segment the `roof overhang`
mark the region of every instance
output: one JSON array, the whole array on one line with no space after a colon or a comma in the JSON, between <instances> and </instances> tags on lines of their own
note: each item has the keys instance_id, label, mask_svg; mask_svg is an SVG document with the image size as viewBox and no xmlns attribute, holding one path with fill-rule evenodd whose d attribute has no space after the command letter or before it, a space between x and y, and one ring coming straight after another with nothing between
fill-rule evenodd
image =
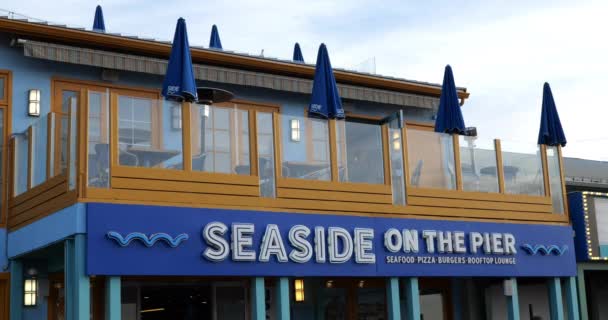
<instances>
[{"instance_id":1,"label":"roof overhang","mask_svg":"<svg viewBox=\"0 0 608 320\"><path fill-rule=\"evenodd\" d=\"M0 32L5 32L20 36L27 36L33 39L51 41L59 43L75 45L82 47L95 48L167 59L170 53L171 45L170 43L85 30L34 22L23 20L9 19L5 17L0 17ZM314 75L314 66L239 54L229 52L200 48L191 48L191 54L194 63L242 69L273 74L312 79ZM441 87L438 85L385 77L342 70L334 70L336 81L340 83L379 89L437 97L441 94ZM458 88L458 95L462 102L470 96L465 88Z\"/></svg>"}]
</instances>

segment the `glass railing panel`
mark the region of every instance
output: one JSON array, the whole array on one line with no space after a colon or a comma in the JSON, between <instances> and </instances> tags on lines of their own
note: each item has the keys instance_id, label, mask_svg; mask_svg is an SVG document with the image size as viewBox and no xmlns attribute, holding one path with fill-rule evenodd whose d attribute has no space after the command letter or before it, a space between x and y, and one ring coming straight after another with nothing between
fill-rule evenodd
<instances>
[{"instance_id":1,"label":"glass railing panel","mask_svg":"<svg viewBox=\"0 0 608 320\"><path fill-rule=\"evenodd\" d=\"M391 172L391 181L393 200L393 204L398 205L405 205L406 201L405 192L405 182L403 172L404 165L403 161L402 138L402 131L399 123L401 120L398 118L392 120L388 123L389 129L389 148Z\"/></svg>"},{"instance_id":2,"label":"glass railing panel","mask_svg":"<svg viewBox=\"0 0 608 320\"><path fill-rule=\"evenodd\" d=\"M109 188L110 166L109 137L109 97L107 92L88 91L88 108L87 157L88 164L87 181L88 187L105 188Z\"/></svg>"},{"instance_id":3,"label":"glass railing panel","mask_svg":"<svg viewBox=\"0 0 608 320\"><path fill-rule=\"evenodd\" d=\"M527 195L544 196L544 185L542 163L539 146L532 143L526 143L506 140L502 140L501 145L503 165L503 170L505 185L505 193L512 194L520 194Z\"/></svg>"},{"instance_id":4,"label":"glass railing panel","mask_svg":"<svg viewBox=\"0 0 608 320\"><path fill-rule=\"evenodd\" d=\"M564 201L563 194L561 173L558 149L558 147L552 146L547 146L547 166L548 170L550 191L551 195L553 208L553 212L555 213L564 214Z\"/></svg>"},{"instance_id":5,"label":"glass railing panel","mask_svg":"<svg viewBox=\"0 0 608 320\"><path fill-rule=\"evenodd\" d=\"M383 150L382 129L381 125L368 123L352 119L336 120L336 138L338 170L339 182L348 182L378 184L384 184L384 163Z\"/></svg>"},{"instance_id":6,"label":"glass railing panel","mask_svg":"<svg viewBox=\"0 0 608 320\"><path fill-rule=\"evenodd\" d=\"M14 135L14 149L13 162L14 166L13 187L14 196L18 196L28 190L28 181L29 151L28 153L29 143L29 134L27 130L25 132Z\"/></svg>"},{"instance_id":7,"label":"glass railing panel","mask_svg":"<svg viewBox=\"0 0 608 320\"><path fill-rule=\"evenodd\" d=\"M175 169L179 170L183 169L183 152L181 115L182 105L176 102L148 98L143 96L118 95L118 162L120 166Z\"/></svg>"},{"instance_id":8,"label":"glass railing panel","mask_svg":"<svg viewBox=\"0 0 608 320\"><path fill-rule=\"evenodd\" d=\"M192 157L192 170L206 172L251 175L250 158L249 114L248 110L238 109L235 105L231 106L212 106L193 104L191 108L191 135Z\"/></svg>"},{"instance_id":9,"label":"glass railing panel","mask_svg":"<svg viewBox=\"0 0 608 320\"><path fill-rule=\"evenodd\" d=\"M78 107L76 104L72 104L68 115L69 119L69 158L69 190L74 190L77 183L77 179L76 160L78 157L77 143L78 123L77 113Z\"/></svg>"},{"instance_id":10,"label":"glass railing panel","mask_svg":"<svg viewBox=\"0 0 608 320\"><path fill-rule=\"evenodd\" d=\"M48 127L48 115L40 118L37 122L32 125L32 135L33 133L32 142L32 187L34 187L41 184L47 180L47 170Z\"/></svg>"},{"instance_id":11,"label":"glass railing panel","mask_svg":"<svg viewBox=\"0 0 608 320\"><path fill-rule=\"evenodd\" d=\"M493 139L486 139L478 137L466 136L459 136L460 157L463 187L464 191L486 192L495 193L499 193L499 185L497 173L497 160L496 156L495 143Z\"/></svg>"},{"instance_id":12,"label":"glass railing panel","mask_svg":"<svg viewBox=\"0 0 608 320\"><path fill-rule=\"evenodd\" d=\"M69 159L68 158L69 134L69 116L66 112L66 114L57 114L56 118L57 122L58 131L57 144L59 151L58 155L59 157L56 161L58 168L56 171L57 175L62 174L67 174L68 164Z\"/></svg>"},{"instance_id":13,"label":"glass railing panel","mask_svg":"<svg viewBox=\"0 0 608 320\"><path fill-rule=\"evenodd\" d=\"M455 167L453 137L448 134L416 129L407 129L407 138L409 173L409 179L411 187L429 188L456 189Z\"/></svg>"},{"instance_id":14,"label":"glass railing panel","mask_svg":"<svg viewBox=\"0 0 608 320\"><path fill-rule=\"evenodd\" d=\"M262 197L275 197L275 168L274 145L274 135L273 114L268 112L261 112L257 111L257 134L258 166L258 170L260 182L260 193Z\"/></svg>"},{"instance_id":15,"label":"glass railing panel","mask_svg":"<svg viewBox=\"0 0 608 320\"><path fill-rule=\"evenodd\" d=\"M295 115L284 115L282 118L282 131L281 146L282 158L281 171L283 177L314 180L322 180L327 181L331 180L331 174L329 142L329 131L328 120Z\"/></svg>"}]
</instances>

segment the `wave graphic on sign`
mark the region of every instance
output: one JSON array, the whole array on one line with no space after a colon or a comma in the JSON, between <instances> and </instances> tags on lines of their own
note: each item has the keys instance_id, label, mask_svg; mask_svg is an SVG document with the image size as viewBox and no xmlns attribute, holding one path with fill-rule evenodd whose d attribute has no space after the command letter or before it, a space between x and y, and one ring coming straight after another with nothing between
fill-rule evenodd
<instances>
[{"instance_id":1,"label":"wave graphic on sign","mask_svg":"<svg viewBox=\"0 0 608 320\"><path fill-rule=\"evenodd\" d=\"M523 248L528 254L533 255L537 255L535 254L539 253L542 255L548 255L552 254L556 256L560 256L564 254L568 249L568 248L567 244L560 248L559 246L555 245L551 245L547 246L543 245L536 245L525 244L521 245L522 250Z\"/></svg>"},{"instance_id":2,"label":"wave graphic on sign","mask_svg":"<svg viewBox=\"0 0 608 320\"><path fill-rule=\"evenodd\" d=\"M137 240L139 241L148 247L152 247L156 242L161 241L166 243L173 248L178 247L181 243L189 238L188 234L183 233L176 236L175 238L166 233L155 233L148 236L145 234L140 232L136 232L130 233L124 237L119 233L114 231L110 231L106 234L108 238L116 241L120 246L125 247L129 245L132 241Z\"/></svg>"}]
</instances>

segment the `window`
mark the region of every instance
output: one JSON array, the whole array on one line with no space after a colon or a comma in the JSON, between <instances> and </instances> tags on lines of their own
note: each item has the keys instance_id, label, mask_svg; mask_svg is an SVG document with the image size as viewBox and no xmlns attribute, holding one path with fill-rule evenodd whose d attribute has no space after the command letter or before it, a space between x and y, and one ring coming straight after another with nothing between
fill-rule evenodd
<instances>
[{"instance_id":1,"label":"window","mask_svg":"<svg viewBox=\"0 0 608 320\"><path fill-rule=\"evenodd\" d=\"M157 94L150 94L139 92L132 92L122 91L116 99L117 103L118 141L118 163L122 166L175 169L179 170L183 168L182 128L171 129L171 108L185 107L176 102L162 100L158 98Z\"/></svg>"},{"instance_id":2,"label":"window","mask_svg":"<svg viewBox=\"0 0 608 320\"><path fill-rule=\"evenodd\" d=\"M282 177L312 180L322 180L327 181L331 180L329 126L329 121L324 119L318 119L305 116L282 116L283 128L291 128L291 122L296 119L300 124L300 128L304 128L305 132L301 136L306 137L304 141L292 141L290 129L282 132L282 145L281 149L283 162L281 165Z\"/></svg>"},{"instance_id":3,"label":"window","mask_svg":"<svg viewBox=\"0 0 608 320\"><path fill-rule=\"evenodd\" d=\"M264 197L275 197L275 168L274 145L274 135L273 114L269 112L257 112L257 133L258 165L258 171L260 179L260 194Z\"/></svg>"},{"instance_id":4,"label":"window","mask_svg":"<svg viewBox=\"0 0 608 320\"><path fill-rule=\"evenodd\" d=\"M250 175L251 171L250 164L250 150L249 111L234 104L230 106L224 105L205 106L201 105L193 105L191 118L192 138L192 170L197 171L246 175Z\"/></svg>"},{"instance_id":5,"label":"window","mask_svg":"<svg viewBox=\"0 0 608 320\"><path fill-rule=\"evenodd\" d=\"M126 152L128 148L136 146L143 147L152 147L152 125L153 101L149 99L125 96L120 96L118 104L118 115L119 145L121 153ZM128 158L121 155L120 165L129 164Z\"/></svg>"},{"instance_id":6,"label":"window","mask_svg":"<svg viewBox=\"0 0 608 320\"><path fill-rule=\"evenodd\" d=\"M5 75L0 75L0 101L5 101L7 97L7 95L6 90L7 92L6 84L7 80Z\"/></svg>"},{"instance_id":7,"label":"window","mask_svg":"<svg viewBox=\"0 0 608 320\"><path fill-rule=\"evenodd\" d=\"M110 158L109 157L109 108L107 91L105 92L89 91L88 96L88 152L87 154L89 163L88 166L88 185L92 187L106 188L109 187L110 166L109 165Z\"/></svg>"},{"instance_id":8,"label":"window","mask_svg":"<svg viewBox=\"0 0 608 320\"><path fill-rule=\"evenodd\" d=\"M376 121L368 121L354 118L350 118L345 120L336 121L337 133L337 154L339 177L339 182L348 182L378 184L384 184L384 164L382 130L382 126Z\"/></svg>"}]
</instances>

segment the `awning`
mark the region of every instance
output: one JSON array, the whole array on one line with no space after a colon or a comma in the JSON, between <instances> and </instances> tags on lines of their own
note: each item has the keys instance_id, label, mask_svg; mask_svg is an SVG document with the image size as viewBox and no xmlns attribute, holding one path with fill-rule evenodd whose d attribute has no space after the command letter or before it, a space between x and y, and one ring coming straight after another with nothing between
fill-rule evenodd
<instances>
[{"instance_id":1,"label":"awning","mask_svg":"<svg viewBox=\"0 0 608 320\"><path fill-rule=\"evenodd\" d=\"M53 61L98 67L110 69L137 72L160 75L164 75L167 67L167 60L113 52L27 40L22 42L25 56ZM312 87L312 80L249 71L222 67L193 64L195 79L214 82L263 88L295 93L310 94ZM430 109L435 109L439 102L439 98L413 94L347 85L338 83L338 89L342 98L356 100L390 104L398 106L406 106Z\"/></svg>"}]
</instances>

